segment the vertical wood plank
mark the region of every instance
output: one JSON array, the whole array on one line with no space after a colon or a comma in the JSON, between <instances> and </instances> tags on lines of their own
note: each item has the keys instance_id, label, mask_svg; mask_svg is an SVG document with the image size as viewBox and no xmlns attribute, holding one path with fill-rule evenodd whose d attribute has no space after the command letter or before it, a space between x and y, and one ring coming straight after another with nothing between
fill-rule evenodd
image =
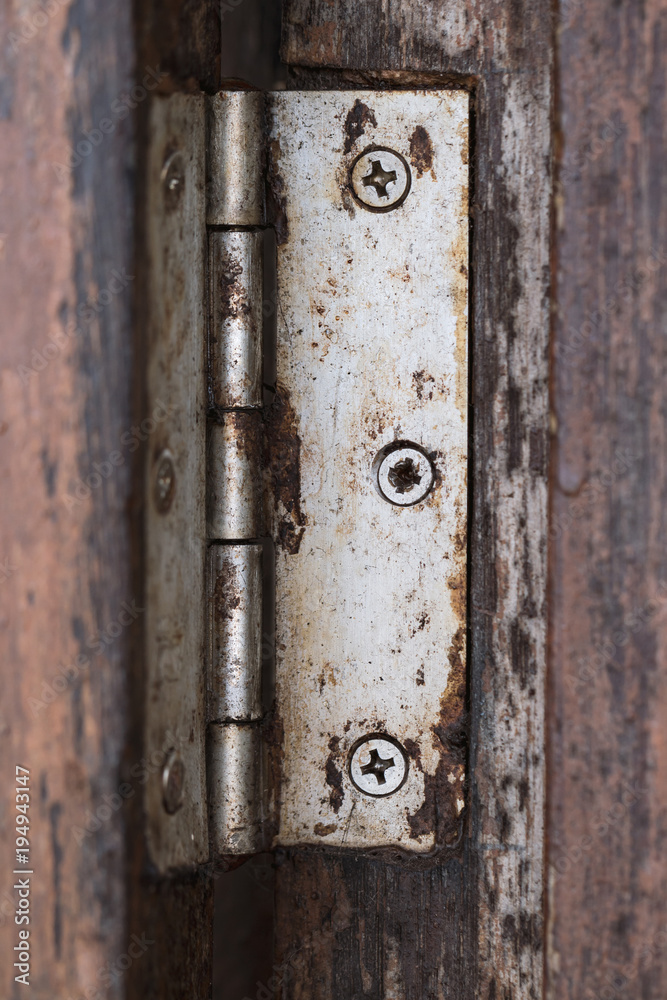
<instances>
[{"instance_id":1,"label":"vertical wood plank","mask_svg":"<svg viewBox=\"0 0 667 1000\"><path fill-rule=\"evenodd\" d=\"M146 871L142 852L140 703L142 630L141 520L133 488L138 454L133 430L147 415L142 409L141 325L135 338L141 253L137 251L137 163L141 161L142 123L147 97L165 68L175 80L216 85L217 65L205 45L219 46L219 34L201 32L214 4L170 4L170 17L179 6L181 34L146 49L143 42L150 28L146 4L75 2L39 5L0 4L0 115L0 293L3 305L0 344L0 468L3 516L0 525L0 654L2 661L0 725L2 800L0 897L0 995L18 997L24 988L15 982L14 866L14 770L16 763L32 769L30 814L32 998L129 996L136 981L141 997L206 996L209 981L211 880L196 875L156 884Z\"/></svg>"},{"instance_id":2,"label":"vertical wood plank","mask_svg":"<svg viewBox=\"0 0 667 1000\"><path fill-rule=\"evenodd\" d=\"M534 0L505 4L353 2L349 0L288 0L284 16L284 56L291 68L291 85L309 87L466 85L475 95L474 201L472 207L472 395L473 399L470 628L470 813L465 844L449 861L436 861L426 870L411 870L376 859L322 853L286 853L278 870L278 953L289 972L282 987L284 997L428 997L537 998L543 994L543 875L546 491L550 169L551 25L549 4Z\"/></svg>"},{"instance_id":3,"label":"vertical wood plank","mask_svg":"<svg viewBox=\"0 0 667 1000\"><path fill-rule=\"evenodd\" d=\"M141 623L141 595L131 574L127 515L131 464L126 449L119 464L96 472L93 463L107 463L123 432L131 427L131 305L134 286L131 165L134 127L127 108L121 119L110 104L132 85L134 50L130 4L121 2L106 10L81 3L57 5L46 15L41 8L2 3L3 56L0 125L2 259L0 265L3 330L0 342L0 463L2 479L1 559L6 570L1 586L0 655L2 662L0 765L2 788L2 925L0 929L0 994L20 996L13 965L19 928L14 924L14 765L30 768L31 969L29 994L36 998L67 997L101 985L97 974L126 951L123 812L108 805L120 785L119 765L127 734L124 716L125 680L131 642ZM91 132L105 116L114 120L113 133ZM111 982L109 996L120 996L123 976Z\"/></svg>"},{"instance_id":4,"label":"vertical wood plank","mask_svg":"<svg viewBox=\"0 0 667 1000\"><path fill-rule=\"evenodd\" d=\"M665 393L667 308L667 201L665 183L665 146L667 5L661 2L613 7L596 1L559 4L558 88L559 176L555 269L557 296L553 351L553 446L550 539L550 800L548 813L550 909L548 995L559 1000L635 996L653 1000L664 997L667 978L667 871L663 846L667 816L667 747L664 736L667 701L665 659L667 564L664 541L664 497L667 486Z\"/></svg>"}]
</instances>

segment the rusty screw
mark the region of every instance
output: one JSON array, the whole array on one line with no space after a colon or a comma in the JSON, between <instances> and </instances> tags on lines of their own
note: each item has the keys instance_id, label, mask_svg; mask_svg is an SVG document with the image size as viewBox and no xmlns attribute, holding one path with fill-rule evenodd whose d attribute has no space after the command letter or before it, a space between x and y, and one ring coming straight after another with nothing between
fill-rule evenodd
<instances>
[{"instance_id":1,"label":"rusty screw","mask_svg":"<svg viewBox=\"0 0 667 1000\"><path fill-rule=\"evenodd\" d=\"M384 797L398 790L405 782L408 772L408 760L405 752L398 741L383 734L373 734L358 740L353 747L349 759L349 774L354 785L363 793L375 797Z\"/></svg>"},{"instance_id":2,"label":"rusty screw","mask_svg":"<svg viewBox=\"0 0 667 1000\"><path fill-rule=\"evenodd\" d=\"M393 150L382 147L371 148L359 155L352 165L350 173L351 188L356 199L364 208L374 212L384 212L397 208L406 198L411 186L411 176L409 166L403 157Z\"/></svg>"},{"instance_id":3,"label":"rusty screw","mask_svg":"<svg viewBox=\"0 0 667 1000\"><path fill-rule=\"evenodd\" d=\"M170 507L173 498L175 487L175 470L172 455L168 450L164 450L160 455L157 462L154 489L154 496L157 509L161 513L166 513Z\"/></svg>"},{"instance_id":4,"label":"rusty screw","mask_svg":"<svg viewBox=\"0 0 667 1000\"><path fill-rule=\"evenodd\" d=\"M377 485L381 496L389 502L397 506L413 506L425 498L433 486L435 475L432 463L423 450L417 445L406 443L382 451L374 463L377 476Z\"/></svg>"},{"instance_id":5,"label":"rusty screw","mask_svg":"<svg viewBox=\"0 0 667 1000\"><path fill-rule=\"evenodd\" d=\"M168 754L162 773L163 797L163 802L166 812L171 815L177 812L183 804L184 797L185 769L182 759L176 750L172 749Z\"/></svg>"}]
</instances>

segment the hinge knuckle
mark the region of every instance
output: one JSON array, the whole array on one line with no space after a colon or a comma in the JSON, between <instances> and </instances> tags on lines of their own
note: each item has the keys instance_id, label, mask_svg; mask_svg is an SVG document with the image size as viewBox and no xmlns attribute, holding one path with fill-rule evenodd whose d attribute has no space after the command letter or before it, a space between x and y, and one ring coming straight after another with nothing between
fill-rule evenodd
<instances>
[{"instance_id":1,"label":"hinge knuckle","mask_svg":"<svg viewBox=\"0 0 667 1000\"><path fill-rule=\"evenodd\" d=\"M221 423L212 424L209 430L208 447L208 476L207 521L209 540L248 540L260 537L262 533L261 461L262 447L262 425L261 414L251 411L234 410L223 413Z\"/></svg>"},{"instance_id":2,"label":"hinge knuckle","mask_svg":"<svg viewBox=\"0 0 667 1000\"><path fill-rule=\"evenodd\" d=\"M259 720L262 714L261 674L262 666L262 546L257 544L239 545L216 545L210 546L208 554L209 655L208 690L208 717L211 722L247 722Z\"/></svg>"},{"instance_id":3,"label":"hinge knuckle","mask_svg":"<svg viewBox=\"0 0 667 1000\"><path fill-rule=\"evenodd\" d=\"M216 856L253 854L262 849L261 768L261 731L259 725L210 723L208 729L207 752L207 768L211 851Z\"/></svg>"},{"instance_id":4,"label":"hinge knuckle","mask_svg":"<svg viewBox=\"0 0 667 1000\"><path fill-rule=\"evenodd\" d=\"M252 226L261 225L264 220L263 138L264 94L258 91L220 92L207 99L208 157L207 188L207 225Z\"/></svg>"},{"instance_id":5,"label":"hinge knuckle","mask_svg":"<svg viewBox=\"0 0 667 1000\"><path fill-rule=\"evenodd\" d=\"M215 408L258 408L262 406L262 325L263 233L258 231L213 231L209 237L209 272L210 294L209 335L209 356L212 401Z\"/></svg>"}]
</instances>

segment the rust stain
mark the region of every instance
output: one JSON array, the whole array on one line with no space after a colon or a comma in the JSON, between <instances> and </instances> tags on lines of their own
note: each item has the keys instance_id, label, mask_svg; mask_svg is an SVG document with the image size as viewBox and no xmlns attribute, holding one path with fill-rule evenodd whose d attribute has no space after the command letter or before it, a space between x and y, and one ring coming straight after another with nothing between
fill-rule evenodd
<instances>
[{"instance_id":1,"label":"rust stain","mask_svg":"<svg viewBox=\"0 0 667 1000\"><path fill-rule=\"evenodd\" d=\"M461 822L456 799L465 799L465 773L468 739L468 718L465 709L466 678L464 653L465 645L465 629L461 625L453 638L448 651L451 668L446 691L442 698L439 720L431 729L441 748L440 758L435 773L425 775L425 795L423 804L415 813L407 816L411 838L416 839L435 831L437 844L441 846L454 844L459 838Z\"/></svg>"},{"instance_id":2,"label":"rust stain","mask_svg":"<svg viewBox=\"0 0 667 1000\"><path fill-rule=\"evenodd\" d=\"M367 126L377 127L377 121L374 112L365 104L361 100L357 99L352 108L347 115L344 127L345 136L344 151L346 154L351 152L356 142L364 133Z\"/></svg>"},{"instance_id":3,"label":"rust stain","mask_svg":"<svg viewBox=\"0 0 667 1000\"><path fill-rule=\"evenodd\" d=\"M419 400L423 399L424 390L427 383L432 383L435 387L435 380L433 376L427 373L423 369L412 373L412 379L416 394ZM427 399L432 400L433 396L433 388L430 388Z\"/></svg>"},{"instance_id":4,"label":"rust stain","mask_svg":"<svg viewBox=\"0 0 667 1000\"><path fill-rule=\"evenodd\" d=\"M431 171L434 180L437 179L433 170L433 148L430 136L426 129L422 126L417 126L414 130L410 138L410 160L418 178L427 172Z\"/></svg>"},{"instance_id":5,"label":"rust stain","mask_svg":"<svg viewBox=\"0 0 667 1000\"><path fill-rule=\"evenodd\" d=\"M248 298L247 291L239 279L243 273L243 267L230 253L224 253L221 257L220 264L218 290L219 318L223 320L232 319L242 315L248 315L251 311L251 305Z\"/></svg>"},{"instance_id":6,"label":"rust stain","mask_svg":"<svg viewBox=\"0 0 667 1000\"><path fill-rule=\"evenodd\" d=\"M330 797L330 806L337 815L344 800L343 773L337 765L336 760L339 755L339 749L340 737L334 736L329 740L329 747L330 753L325 766L326 782L331 788Z\"/></svg>"},{"instance_id":7,"label":"rust stain","mask_svg":"<svg viewBox=\"0 0 667 1000\"><path fill-rule=\"evenodd\" d=\"M314 827L314 833L318 836L324 837L333 833L337 830L337 824L329 824L317 823Z\"/></svg>"},{"instance_id":8,"label":"rust stain","mask_svg":"<svg viewBox=\"0 0 667 1000\"><path fill-rule=\"evenodd\" d=\"M275 229L277 247L287 243L289 236L289 229L286 206L285 184L279 169L279 165L281 157L281 150L279 140L270 142L267 172L266 196L267 202L267 218L272 222Z\"/></svg>"},{"instance_id":9,"label":"rust stain","mask_svg":"<svg viewBox=\"0 0 667 1000\"><path fill-rule=\"evenodd\" d=\"M285 744L284 725L281 717L276 710L262 725L262 742L267 751L268 773L268 786L272 791L274 810L269 809L268 818L267 838L271 840L277 833L280 824L281 784L284 772Z\"/></svg>"},{"instance_id":10,"label":"rust stain","mask_svg":"<svg viewBox=\"0 0 667 1000\"><path fill-rule=\"evenodd\" d=\"M306 27L303 32L304 36L304 48L317 53L317 60L325 64L332 64L335 59L338 47L338 21L327 21L317 25L313 24Z\"/></svg>"},{"instance_id":11,"label":"rust stain","mask_svg":"<svg viewBox=\"0 0 667 1000\"><path fill-rule=\"evenodd\" d=\"M301 487L300 459L301 443L298 431L298 419L289 399L289 394L283 386L278 385L275 398L268 411L267 432L268 467L273 484L274 501L276 505L277 527L277 542L289 555L298 553L307 521L301 509L300 493ZM277 509L282 506L282 515Z\"/></svg>"},{"instance_id":12,"label":"rust stain","mask_svg":"<svg viewBox=\"0 0 667 1000\"><path fill-rule=\"evenodd\" d=\"M320 694L322 692L327 683L333 686L336 686L336 680L334 667L331 662L324 663L324 665L318 679Z\"/></svg>"},{"instance_id":13,"label":"rust stain","mask_svg":"<svg viewBox=\"0 0 667 1000\"><path fill-rule=\"evenodd\" d=\"M234 618L234 611L240 607L243 582L239 577L238 567L229 560L225 560L216 575L213 598L215 621L222 617L230 620Z\"/></svg>"}]
</instances>

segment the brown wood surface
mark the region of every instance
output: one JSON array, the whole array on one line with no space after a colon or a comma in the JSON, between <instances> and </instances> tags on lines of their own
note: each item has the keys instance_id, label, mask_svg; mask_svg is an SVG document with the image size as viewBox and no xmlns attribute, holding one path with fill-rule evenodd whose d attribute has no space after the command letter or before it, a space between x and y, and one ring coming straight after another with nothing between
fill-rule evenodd
<instances>
[{"instance_id":1,"label":"brown wood surface","mask_svg":"<svg viewBox=\"0 0 667 1000\"><path fill-rule=\"evenodd\" d=\"M667 560L663 529L667 485L665 387L667 383L667 198L665 160L667 5L660 1L615 6L593 1L562 4L558 54L559 178L555 238L555 314L553 348L553 442L550 544L550 750L548 815L550 908L548 996L554 1000L631 997L661 1000L667 993L667 743L664 736L667 713Z\"/></svg>"},{"instance_id":2,"label":"brown wood surface","mask_svg":"<svg viewBox=\"0 0 667 1000\"><path fill-rule=\"evenodd\" d=\"M547 373L550 195L551 16L549 3L533 0L508 4L405 0L399 4L345 0L288 0L284 11L283 54L291 69L290 86L319 88L357 86L467 86L475 95L472 226L472 392L470 586L470 806L466 835L460 850L419 869L380 859L323 852L283 852L277 871L277 963L283 998L361 998L522 1000L541 996L543 977L543 774L547 413Z\"/></svg>"},{"instance_id":3,"label":"brown wood surface","mask_svg":"<svg viewBox=\"0 0 667 1000\"><path fill-rule=\"evenodd\" d=\"M143 862L140 806L142 631L141 513L135 502L139 451L132 447L132 429L143 420L141 326L133 324L141 301L137 171L148 88L136 91L122 111L125 95L168 68L175 86L215 86L219 40L212 4L174 3L151 10L123 1L111 4L0 5L0 293L3 329L0 338L0 462L2 517L0 521L0 651L2 666L0 721L0 772L2 776L0 966L0 996L36 998L205 997L209 984L212 880L204 875L160 883L151 880ZM16 764L31 768L31 988L14 983L14 789ZM172 19L166 39L150 26L159 17ZM69 155L80 142L82 152L68 170ZM99 132L103 119L113 123L111 131ZM114 451L123 459L110 467Z\"/></svg>"}]
</instances>

